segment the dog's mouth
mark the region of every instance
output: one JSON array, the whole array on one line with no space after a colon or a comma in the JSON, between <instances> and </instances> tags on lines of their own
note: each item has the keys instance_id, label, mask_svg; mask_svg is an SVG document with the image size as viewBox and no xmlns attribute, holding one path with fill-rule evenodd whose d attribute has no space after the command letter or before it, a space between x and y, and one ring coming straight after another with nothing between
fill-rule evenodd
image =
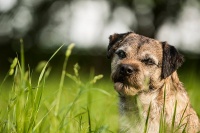
<instances>
[{"instance_id":1,"label":"dog's mouth","mask_svg":"<svg viewBox=\"0 0 200 133\"><path fill-rule=\"evenodd\" d=\"M126 77L120 77L122 76L118 77L116 79L116 77L113 79L114 85L115 90L121 95L125 96L126 95L132 95L132 96L137 94L139 90L139 87L138 89L137 85L134 84L129 82L127 78L126 80Z\"/></svg>"},{"instance_id":2,"label":"dog's mouth","mask_svg":"<svg viewBox=\"0 0 200 133\"><path fill-rule=\"evenodd\" d=\"M113 80L114 83L120 83L127 84L127 79L126 81L125 77L120 76L118 77L114 77Z\"/></svg>"},{"instance_id":3,"label":"dog's mouth","mask_svg":"<svg viewBox=\"0 0 200 133\"><path fill-rule=\"evenodd\" d=\"M136 88L138 88L138 86L135 79L134 80L133 75L126 75L122 74L117 71L117 72L112 74L111 77L112 75L112 81L115 83L122 84L126 86L130 86Z\"/></svg>"},{"instance_id":4,"label":"dog's mouth","mask_svg":"<svg viewBox=\"0 0 200 133\"><path fill-rule=\"evenodd\" d=\"M127 77L121 76L117 76L119 77L114 77L113 80L114 84L121 84L123 86L133 86L133 84L128 81Z\"/></svg>"}]
</instances>

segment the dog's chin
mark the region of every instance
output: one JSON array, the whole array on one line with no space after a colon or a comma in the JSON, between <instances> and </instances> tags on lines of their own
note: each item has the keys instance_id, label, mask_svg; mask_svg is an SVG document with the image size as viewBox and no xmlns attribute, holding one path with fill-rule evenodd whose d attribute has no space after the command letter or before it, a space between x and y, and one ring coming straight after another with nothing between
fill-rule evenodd
<instances>
[{"instance_id":1,"label":"dog's chin","mask_svg":"<svg viewBox=\"0 0 200 133\"><path fill-rule=\"evenodd\" d=\"M137 94L139 90L135 87L134 86L124 82L119 81L115 81L117 82L114 82L114 87L117 92L121 95L126 96L133 96Z\"/></svg>"}]
</instances>

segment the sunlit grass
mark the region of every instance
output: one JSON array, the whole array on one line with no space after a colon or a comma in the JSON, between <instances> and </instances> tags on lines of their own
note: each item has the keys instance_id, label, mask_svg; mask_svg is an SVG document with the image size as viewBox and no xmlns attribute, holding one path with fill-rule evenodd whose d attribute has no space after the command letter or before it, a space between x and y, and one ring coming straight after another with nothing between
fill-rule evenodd
<instances>
[{"instance_id":1,"label":"sunlit grass","mask_svg":"<svg viewBox=\"0 0 200 133\"><path fill-rule=\"evenodd\" d=\"M40 68L41 70L35 83L33 83L33 78L34 73L30 67L26 68L23 47L23 43L21 40L22 46L20 59L17 57L14 59L9 71L2 82L1 87L1 96L0 125L0 132L14 132L18 133L25 132L46 132L50 133L61 132L78 132L82 133L95 132L116 132L117 130L117 111L116 96L107 91L110 86L103 81L104 87L99 89L99 84L95 85L99 80L103 78L103 75L98 75L90 74L88 81L82 81L79 72L80 68L78 64L74 64L74 72L69 72L66 70L67 62L73 48L73 44L69 45L65 55L66 57L62 69L61 77L57 76L49 76L52 68L48 65L51 60L62 47L62 46L53 54L47 62L41 62L37 68L37 72ZM11 84L7 84L6 80L12 77L12 81L7 81ZM109 119L105 117L109 115ZM109 114L113 114L110 117ZM114 120L116 123L113 123Z\"/></svg>"}]
</instances>

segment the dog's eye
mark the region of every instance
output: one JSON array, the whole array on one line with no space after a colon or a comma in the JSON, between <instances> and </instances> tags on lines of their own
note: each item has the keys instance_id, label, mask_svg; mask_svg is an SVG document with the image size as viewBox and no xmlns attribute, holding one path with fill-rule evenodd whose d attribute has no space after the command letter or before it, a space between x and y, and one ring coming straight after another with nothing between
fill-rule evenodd
<instances>
[{"instance_id":1,"label":"dog's eye","mask_svg":"<svg viewBox=\"0 0 200 133\"><path fill-rule=\"evenodd\" d=\"M120 51L116 51L115 55L116 53L120 59L125 58L126 57L126 53L122 50L118 50Z\"/></svg>"},{"instance_id":2,"label":"dog's eye","mask_svg":"<svg viewBox=\"0 0 200 133\"><path fill-rule=\"evenodd\" d=\"M141 61L147 65L154 65L155 64L154 60L150 58L145 58L147 59L144 59Z\"/></svg>"}]
</instances>

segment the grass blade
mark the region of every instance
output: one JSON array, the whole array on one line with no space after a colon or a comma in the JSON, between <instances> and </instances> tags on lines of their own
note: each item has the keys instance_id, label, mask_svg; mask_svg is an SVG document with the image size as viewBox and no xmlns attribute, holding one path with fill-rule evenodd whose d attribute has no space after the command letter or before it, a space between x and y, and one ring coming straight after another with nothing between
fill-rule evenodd
<instances>
[{"instance_id":1,"label":"grass blade","mask_svg":"<svg viewBox=\"0 0 200 133\"><path fill-rule=\"evenodd\" d=\"M38 86L39 86L42 79L44 75L46 69L48 65L51 60L60 50L65 44L62 45L57 49L46 63L41 72L39 78L38 82Z\"/></svg>"},{"instance_id":2,"label":"grass blade","mask_svg":"<svg viewBox=\"0 0 200 133\"><path fill-rule=\"evenodd\" d=\"M35 131L43 121L48 115L54 107L54 106L49 109L49 110L41 119L35 126L33 129L33 132L35 132Z\"/></svg>"},{"instance_id":3,"label":"grass blade","mask_svg":"<svg viewBox=\"0 0 200 133\"><path fill-rule=\"evenodd\" d=\"M148 126L148 122L150 114L151 106L151 102L148 109L147 119L146 117L144 132L142 133L147 133Z\"/></svg>"},{"instance_id":4,"label":"grass blade","mask_svg":"<svg viewBox=\"0 0 200 133\"><path fill-rule=\"evenodd\" d=\"M23 39L20 39L21 49L20 51L21 55L20 53L21 58L20 62L21 66L21 81L22 83L21 84L24 89L25 85L24 79L25 69L25 63L24 50L24 44Z\"/></svg>"},{"instance_id":5,"label":"grass blade","mask_svg":"<svg viewBox=\"0 0 200 133\"><path fill-rule=\"evenodd\" d=\"M165 123L165 107L166 93L166 85L164 88L163 98L164 97L163 107L160 115L160 120L159 129L159 133L165 133L166 128Z\"/></svg>"},{"instance_id":6,"label":"grass blade","mask_svg":"<svg viewBox=\"0 0 200 133\"><path fill-rule=\"evenodd\" d=\"M89 133L92 133L91 126L92 128L91 123L91 118L89 109L87 108L88 119L88 123L89 129L88 127Z\"/></svg>"},{"instance_id":7,"label":"grass blade","mask_svg":"<svg viewBox=\"0 0 200 133\"><path fill-rule=\"evenodd\" d=\"M182 114L180 121L178 125L178 127L180 127L182 122L184 119L184 115L188 106L188 102ZM186 115L186 117L187 117L187 116Z\"/></svg>"},{"instance_id":8,"label":"grass blade","mask_svg":"<svg viewBox=\"0 0 200 133\"><path fill-rule=\"evenodd\" d=\"M176 114L177 105L177 101L176 99L175 103L173 115L171 127L171 133L175 132L174 131L175 122Z\"/></svg>"},{"instance_id":9,"label":"grass blade","mask_svg":"<svg viewBox=\"0 0 200 133\"><path fill-rule=\"evenodd\" d=\"M69 45L65 55L66 55L65 58L65 60L63 66L61 77L60 81L59 88L57 96L55 111L55 116L59 115L58 114L58 112L60 104L60 99L62 91L62 90L64 83L65 76L66 72L66 68L69 57L71 54L73 48L75 44L73 43Z\"/></svg>"}]
</instances>

